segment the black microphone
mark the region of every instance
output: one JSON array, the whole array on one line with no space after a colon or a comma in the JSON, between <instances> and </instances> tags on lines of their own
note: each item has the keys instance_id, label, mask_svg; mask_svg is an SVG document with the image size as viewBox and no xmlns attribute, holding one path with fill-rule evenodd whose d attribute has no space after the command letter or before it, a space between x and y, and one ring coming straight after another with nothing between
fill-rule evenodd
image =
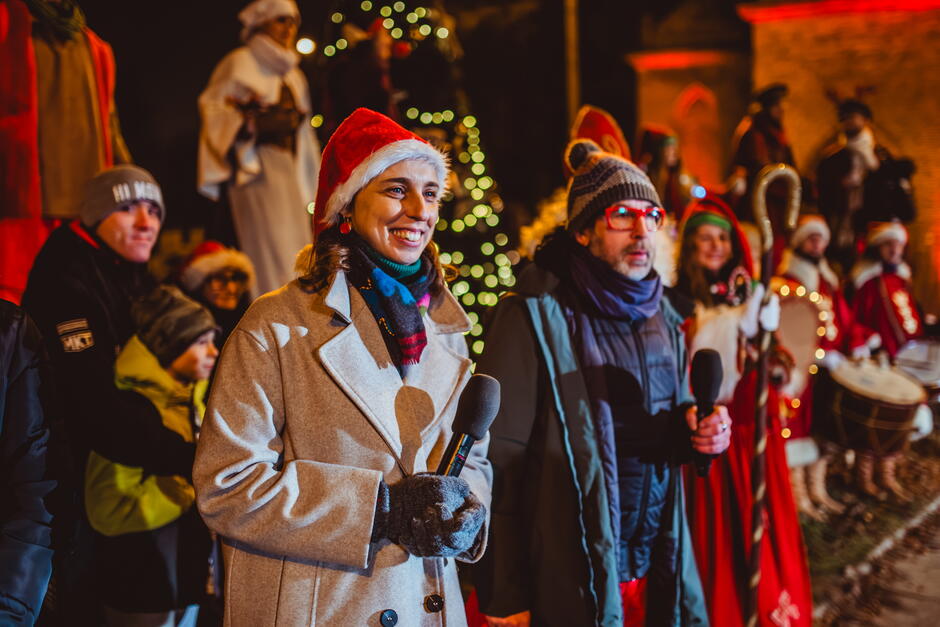
<instances>
[{"instance_id":1,"label":"black microphone","mask_svg":"<svg viewBox=\"0 0 940 627\"><path fill-rule=\"evenodd\" d=\"M437 475L458 476L474 443L484 437L498 412L500 404L500 383L495 378L482 374L474 374L469 380L459 398L454 421L452 427L452 437L445 451L437 470Z\"/></svg>"},{"instance_id":2,"label":"black microphone","mask_svg":"<svg viewBox=\"0 0 940 627\"><path fill-rule=\"evenodd\" d=\"M694 354L691 367L691 383L692 391L696 401L698 421L700 421L714 412L714 405L721 387L723 376L722 361L719 353L711 349L701 349ZM699 476L707 476L713 456L700 453L695 451L695 464Z\"/></svg>"}]
</instances>

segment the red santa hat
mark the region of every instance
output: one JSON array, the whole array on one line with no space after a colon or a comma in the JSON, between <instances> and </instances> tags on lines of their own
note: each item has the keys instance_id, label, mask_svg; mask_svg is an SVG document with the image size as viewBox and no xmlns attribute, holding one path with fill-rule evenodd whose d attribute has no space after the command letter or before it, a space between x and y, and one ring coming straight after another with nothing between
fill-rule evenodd
<instances>
[{"instance_id":1,"label":"red santa hat","mask_svg":"<svg viewBox=\"0 0 940 627\"><path fill-rule=\"evenodd\" d=\"M888 241L898 241L906 245L908 241L908 233L905 227L899 222L871 222L868 227L868 231L866 237L866 245L872 247L877 246Z\"/></svg>"},{"instance_id":2,"label":"red santa hat","mask_svg":"<svg viewBox=\"0 0 940 627\"><path fill-rule=\"evenodd\" d=\"M790 239L790 247L796 249L812 235L819 235L824 238L827 242L831 240L831 233L829 228L822 216L814 215L804 215L799 218L799 222Z\"/></svg>"},{"instance_id":3,"label":"red santa hat","mask_svg":"<svg viewBox=\"0 0 940 627\"><path fill-rule=\"evenodd\" d=\"M441 190L445 188L448 170L447 158L426 141L402 127L386 116L365 108L359 108L343 121L332 135L322 153L314 217L316 235L338 222L341 211L349 205L358 191L389 167L404 160L417 159L427 161L434 167Z\"/></svg>"},{"instance_id":4,"label":"red santa hat","mask_svg":"<svg viewBox=\"0 0 940 627\"><path fill-rule=\"evenodd\" d=\"M234 268L243 272L248 276L248 288L253 286L255 274L253 264L245 254L235 249L226 247L218 241L208 240L196 247L180 268L179 277L179 282L189 293L195 293L208 277L226 268Z\"/></svg>"}]
</instances>

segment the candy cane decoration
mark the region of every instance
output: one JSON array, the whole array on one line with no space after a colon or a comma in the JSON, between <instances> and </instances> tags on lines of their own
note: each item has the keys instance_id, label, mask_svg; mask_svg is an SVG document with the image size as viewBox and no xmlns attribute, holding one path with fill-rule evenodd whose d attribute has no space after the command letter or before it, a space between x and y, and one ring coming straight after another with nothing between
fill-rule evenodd
<instances>
[{"instance_id":1,"label":"candy cane decoration","mask_svg":"<svg viewBox=\"0 0 940 627\"><path fill-rule=\"evenodd\" d=\"M763 517L765 507L766 487L767 406L768 396L768 357L772 333L761 326L758 338L759 353L757 375L754 448L751 477L752 485L752 514L749 591L746 621L747 627L758 627L758 594L761 575L761 547L765 529ZM770 280L774 270L772 266L773 234L772 226L767 214L766 199L766 188L777 179L786 179L789 183L789 204L786 216L786 226L789 232L794 230L800 209L801 183L798 173L791 167L782 163L765 166L757 176L753 196L753 211L761 236L761 283L764 287L761 308L767 305L771 297Z\"/></svg>"}]
</instances>

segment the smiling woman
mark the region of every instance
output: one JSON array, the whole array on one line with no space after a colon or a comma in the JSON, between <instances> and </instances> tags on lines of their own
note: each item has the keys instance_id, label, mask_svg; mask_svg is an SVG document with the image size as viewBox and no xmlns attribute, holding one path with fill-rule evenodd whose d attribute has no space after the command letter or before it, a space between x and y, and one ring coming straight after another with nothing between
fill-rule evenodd
<instances>
[{"instance_id":1,"label":"smiling woman","mask_svg":"<svg viewBox=\"0 0 940 627\"><path fill-rule=\"evenodd\" d=\"M435 622L459 625L466 623L455 561L477 561L484 551L491 481L486 437L474 446L459 478L432 474L451 435L457 400L471 373L463 334L472 326L444 283L444 274L431 239L448 170L445 158L428 144L381 114L359 108L337 128L324 150L315 213L316 241L297 257L304 276L254 302L225 345L200 440L194 472L200 509L209 525L225 540L227 624L411 625L428 622L428 614L442 614Z\"/></svg>"},{"instance_id":2,"label":"smiling woman","mask_svg":"<svg viewBox=\"0 0 940 627\"><path fill-rule=\"evenodd\" d=\"M430 241L438 215L440 186L434 166L425 158L402 161L391 166L358 193L351 211L343 213L344 220L350 218L354 230L363 237L370 246L383 256L397 263L410 264L416 262Z\"/></svg>"}]
</instances>

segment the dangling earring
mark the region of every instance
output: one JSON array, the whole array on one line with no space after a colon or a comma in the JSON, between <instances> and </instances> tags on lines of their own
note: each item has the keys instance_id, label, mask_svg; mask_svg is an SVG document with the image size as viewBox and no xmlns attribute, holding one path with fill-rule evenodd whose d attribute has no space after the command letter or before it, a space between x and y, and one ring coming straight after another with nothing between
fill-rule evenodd
<instances>
[{"instance_id":1,"label":"dangling earring","mask_svg":"<svg viewBox=\"0 0 940 627\"><path fill-rule=\"evenodd\" d=\"M348 215L344 216L339 228L341 233L345 235L350 233L352 229L351 220L351 216Z\"/></svg>"}]
</instances>

